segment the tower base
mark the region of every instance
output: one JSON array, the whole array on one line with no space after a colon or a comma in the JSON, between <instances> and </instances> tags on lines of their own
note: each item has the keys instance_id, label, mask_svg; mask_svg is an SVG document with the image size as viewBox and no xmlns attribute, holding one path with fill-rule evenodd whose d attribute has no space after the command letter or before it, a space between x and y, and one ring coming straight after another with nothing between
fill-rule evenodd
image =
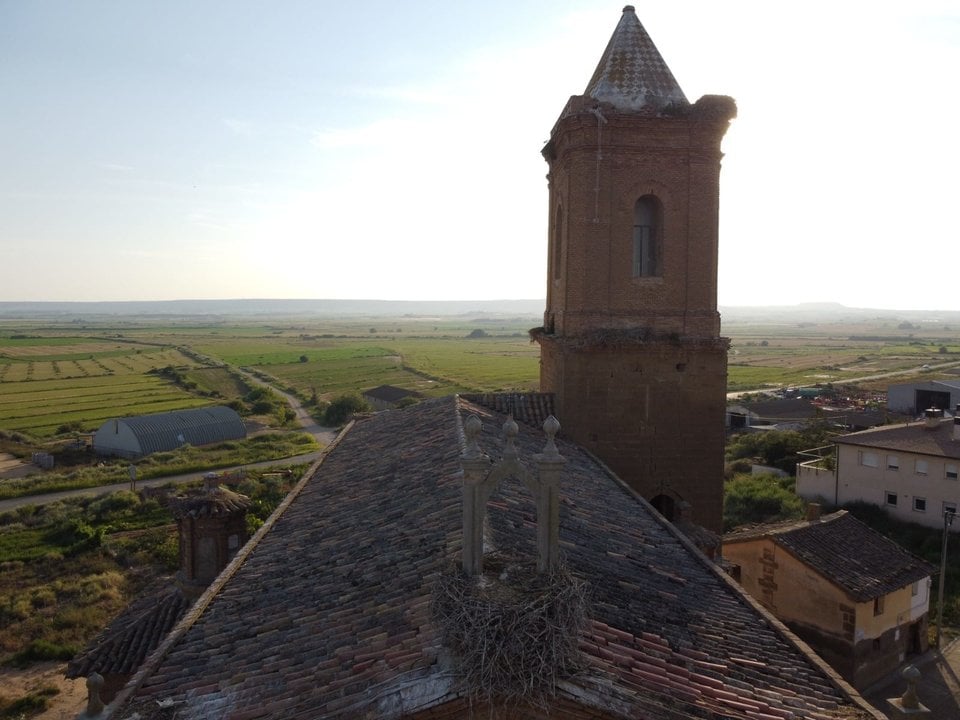
<instances>
[{"instance_id":1,"label":"tower base","mask_svg":"<svg viewBox=\"0 0 960 720\"><path fill-rule=\"evenodd\" d=\"M600 330L583 336L565 337L533 332L541 347L541 391L554 393L555 410L565 435L595 454L621 478L671 520L680 501L690 502L692 521L716 532L722 532L723 491L724 425L728 338L705 338L649 337L640 332Z\"/></svg>"}]
</instances>

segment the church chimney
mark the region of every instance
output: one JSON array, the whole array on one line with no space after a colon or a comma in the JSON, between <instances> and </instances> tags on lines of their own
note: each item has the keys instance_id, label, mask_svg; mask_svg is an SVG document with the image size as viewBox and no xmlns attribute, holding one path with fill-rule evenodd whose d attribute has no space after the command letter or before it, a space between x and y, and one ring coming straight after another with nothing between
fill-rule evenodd
<instances>
[{"instance_id":1,"label":"church chimney","mask_svg":"<svg viewBox=\"0 0 960 720\"><path fill-rule=\"evenodd\" d=\"M941 419L943 418L943 410L936 408L930 408L925 411L925 428L928 430L935 430L939 428Z\"/></svg>"},{"instance_id":2,"label":"church chimney","mask_svg":"<svg viewBox=\"0 0 960 720\"><path fill-rule=\"evenodd\" d=\"M178 526L180 553L180 568L177 574L177 585L187 597L198 597L229 562L247 540L246 513L251 503L248 497L219 486L217 478L205 477L203 489L170 499L170 507Z\"/></svg>"}]
</instances>

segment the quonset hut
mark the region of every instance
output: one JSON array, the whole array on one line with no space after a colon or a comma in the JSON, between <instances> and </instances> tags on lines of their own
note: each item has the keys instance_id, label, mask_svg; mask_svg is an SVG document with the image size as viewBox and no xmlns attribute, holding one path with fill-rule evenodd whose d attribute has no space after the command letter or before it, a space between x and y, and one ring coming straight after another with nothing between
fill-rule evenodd
<instances>
[{"instance_id":1,"label":"quonset hut","mask_svg":"<svg viewBox=\"0 0 960 720\"><path fill-rule=\"evenodd\" d=\"M235 411L225 406L210 407L107 420L96 432L94 438L94 452L100 456L115 456L132 459L156 452L173 450L185 444L200 445L245 438L246 430L243 421Z\"/></svg>"}]
</instances>

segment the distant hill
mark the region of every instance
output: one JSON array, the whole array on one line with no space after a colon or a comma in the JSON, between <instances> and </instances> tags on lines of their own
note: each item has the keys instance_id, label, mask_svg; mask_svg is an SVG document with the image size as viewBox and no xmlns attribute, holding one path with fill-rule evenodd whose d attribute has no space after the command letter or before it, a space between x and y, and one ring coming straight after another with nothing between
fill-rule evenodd
<instances>
[{"instance_id":1,"label":"distant hill","mask_svg":"<svg viewBox=\"0 0 960 720\"><path fill-rule=\"evenodd\" d=\"M202 317L213 318L303 317L468 316L496 315L542 317L546 305L543 299L452 301L398 301L362 299L225 299L215 300L130 301L106 302L0 302L0 319L27 319L50 318L62 320L101 316L154 318ZM774 306L720 306L720 310L724 323L751 322L859 322L878 319L918 322L938 322L960 324L960 310L930 311L914 311L847 307L834 302Z\"/></svg>"},{"instance_id":2,"label":"distant hill","mask_svg":"<svg viewBox=\"0 0 960 720\"><path fill-rule=\"evenodd\" d=\"M247 317L285 316L395 316L446 316L496 314L543 316L545 300L409 301L317 299L232 299L226 300L122 301L114 302L0 302L0 318L7 319L53 317L64 319L99 316L150 317L156 318L192 316Z\"/></svg>"},{"instance_id":3,"label":"distant hill","mask_svg":"<svg viewBox=\"0 0 960 720\"><path fill-rule=\"evenodd\" d=\"M801 322L819 322L823 323L858 322L873 320L924 322L934 322L960 324L960 310L904 310L848 307L837 303L822 302L777 306L721 306L719 310L724 323L750 322L754 323Z\"/></svg>"}]
</instances>

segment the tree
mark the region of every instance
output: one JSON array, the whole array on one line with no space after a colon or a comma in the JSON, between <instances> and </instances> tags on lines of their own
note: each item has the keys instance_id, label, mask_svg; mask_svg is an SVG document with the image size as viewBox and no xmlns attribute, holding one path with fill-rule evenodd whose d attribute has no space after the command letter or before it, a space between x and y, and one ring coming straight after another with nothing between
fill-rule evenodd
<instances>
[{"instance_id":1,"label":"tree","mask_svg":"<svg viewBox=\"0 0 960 720\"><path fill-rule=\"evenodd\" d=\"M478 328L471 331L467 336L467 338L481 338L488 337L487 333L483 328Z\"/></svg>"},{"instance_id":2,"label":"tree","mask_svg":"<svg viewBox=\"0 0 960 720\"><path fill-rule=\"evenodd\" d=\"M334 427L342 425L355 413L368 411L370 409L368 404L360 397L356 395L342 395L332 401L326 409L324 416L324 422L327 426Z\"/></svg>"},{"instance_id":3,"label":"tree","mask_svg":"<svg viewBox=\"0 0 960 720\"><path fill-rule=\"evenodd\" d=\"M761 432L741 433L733 438L727 448L727 461L756 458L761 460L766 465L771 466L792 474L795 470L800 451L828 444L831 430L825 422L812 422L800 431L787 431L769 430Z\"/></svg>"},{"instance_id":4,"label":"tree","mask_svg":"<svg viewBox=\"0 0 960 720\"><path fill-rule=\"evenodd\" d=\"M307 355L301 355L299 358L299 362L302 363L307 363L309 359Z\"/></svg>"}]
</instances>

